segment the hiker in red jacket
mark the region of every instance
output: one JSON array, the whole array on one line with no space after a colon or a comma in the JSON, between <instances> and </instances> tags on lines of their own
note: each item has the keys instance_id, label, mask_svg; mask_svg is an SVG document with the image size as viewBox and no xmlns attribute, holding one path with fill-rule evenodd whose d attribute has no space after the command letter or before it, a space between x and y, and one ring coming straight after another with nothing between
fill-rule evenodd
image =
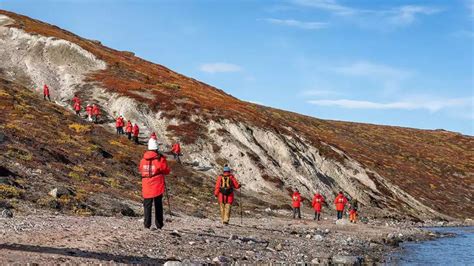
<instances>
[{"instance_id":1,"label":"hiker in red jacket","mask_svg":"<svg viewBox=\"0 0 474 266\"><path fill-rule=\"evenodd\" d=\"M155 207L155 224L157 229L161 229L164 225L163 220L163 208L162 199L166 188L165 179L165 175L169 174L170 170L166 161L166 157L152 150L147 150L144 154L139 166L139 170L142 177L142 194L144 199L143 203L144 209L144 227L149 230L152 222L151 219L152 207L153 203ZM156 228L151 228L153 230Z\"/></svg>"},{"instance_id":2,"label":"hiker in red jacket","mask_svg":"<svg viewBox=\"0 0 474 266\"><path fill-rule=\"evenodd\" d=\"M173 154L174 158L177 162L181 163L180 158L181 154L181 150L180 145L177 141L176 143L174 143L172 147L171 152Z\"/></svg>"},{"instance_id":3,"label":"hiker in red jacket","mask_svg":"<svg viewBox=\"0 0 474 266\"><path fill-rule=\"evenodd\" d=\"M316 220L320 221L320 215L322 207L322 206L325 202L324 198L321 194L317 193L316 193L313 198L312 202L312 206L315 212L315 215L314 220Z\"/></svg>"},{"instance_id":4,"label":"hiker in red jacket","mask_svg":"<svg viewBox=\"0 0 474 266\"><path fill-rule=\"evenodd\" d=\"M120 115L121 116L117 117L116 122L116 128L117 134L122 135L120 134L124 134L123 128L124 126L124 120L122 116Z\"/></svg>"},{"instance_id":5,"label":"hiker in red jacket","mask_svg":"<svg viewBox=\"0 0 474 266\"><path fill-rule=\"evenodd\" d=\"M125 130L129 140L131 140L132 136L132 131L133 127L131 121L128 121L126 127L126 129Z\"/></svg>"},{"instance_id":6,"label":"hiker in red jacket","mask_svg":"<svg viewBox=\"0 0 474 266\"><path fill-rule=\"evenodd\" d=\"M87 118L88 116L88 121L90 122L94 121L92 119L92 113L93 115L92 109L93 109L91 105L89 104L87 104L86 108Z\"/></svg>"},{"instance_id":7,"label":"hiker in red jacket","mask_svg":"<svg viewBox=\"0 0 474 266\"><path fill-rule=\"evenodd\" d=\"M74 105L74 109L76 113L76 115L80 115L81 107L80 102L75 102Z\"/></svg>"},{"instance_id":8,"label":"hiker in red jacket","mask_svg":"<svg viewBox=\"0 0 474 266\"><path fill-rule=\"evenodd\" d=\"M235 177L231 172L230 166L225 165L223 170L223 174L217 177L214 194L218 199L220 205L221 219L222 222L225 226L229 223L231 211L231 206L233 202L234 198L234 189L239 189L240 185Z\"/></svg>"},{"instance_id":9,"label":"hiker in red jacket","mask_svg":"<svg viewBox=\"0 0 474 266\"><path fill-rule=\"evenodd\" d=\"M337 213L337 220L342 219L345 206L347 203L347 198L344 196L342 191L340 191L334 201Z\"/></svg>"},{"instance_id":10,"label":"hiker in red jacket","mask_svg":"<svg viewBox=\"0 0 474 266\"><path fill-rule=\"evenodd\" d=\"M94 119L94 122L97 123L98 123L98 119L101 113L100 110L99 106L95 104L93 104L92 109L92 115Z\"/></svg>"},{"instance_id":11,"label":"hiker in red jacket","mask_svg":"<svg viewBox=\"0 0 474 266\"><path fill-rule=\"evenodd\" d=\"M45 84L43 88L43 92L44 98L45 101L47 97L49 101L51 101L50 96L50 94L49 87Z\"/></svg>"},{"instance_id":12,"label":"hiker in red jacket","mask_svg":"<svg viewBox=\"0 0 474 266\"><path fill-rule=\"evenodd\" d=\"M132 129L132 130L133 137L135 144L139 144L138 135L139 137L139 128L137 124L135 123Z\"/></svg>"},{"instance_id":13,"label":"hiker in red jacket","mask_svg":"<svg viewBox=\"0 0 474 266\"><path fill-rule=\"evenodd\" d=\"M293 219L295 219L297 214L299 220L300 218L301 220L301 214L300 210L301 204L302 199L300 194L298 190L299 189L295 189L295 190L292 196L293 217Z\"/></svg>"},{"instance_id":14,"label":"hiker in red jacket","mask_svg":"<svg viewBox=\"0 0 474 266\"><path fill-rule=\"evenodd\" d=\"M75 94L72 100L73 104L73 105L77 103L79 103L80 105L81 101L80 98Z\"/></svg>"}]
</instances>

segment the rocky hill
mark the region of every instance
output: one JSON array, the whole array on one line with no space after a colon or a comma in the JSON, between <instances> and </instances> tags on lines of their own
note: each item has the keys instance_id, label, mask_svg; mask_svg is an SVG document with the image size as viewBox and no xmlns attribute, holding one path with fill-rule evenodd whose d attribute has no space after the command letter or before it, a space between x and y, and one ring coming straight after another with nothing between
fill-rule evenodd
<instances>
[{"instance_id":1,"label":"rocky hill","mask_svg":"<svg viewBox=\"0 0 474 266\"><path fill-rule=\"evenodd\" d=\"M474 195L474 138L457 133L323 120L241 101L216 88L134 56L133 52L117 51L104 46L98 41L85 39L57 27L20 15L0 10L0 129L1 197L37 205L57 204L77 213L111 214L115 211L127 211L122 205L139 206L139 182L135 170L143 148L134 146L110 133L114 117L119 114L141 125L143 139L153 130L166 147L176 140L183 142L185 167L173 164L176 200L192 205L206 205L213 200L209 191L214 177L225 163L231 164L244 186L244 192L255 207L284 208L288 203L288 193L296 186L307 199L319 190L327 199L332 199L336 191L342 190L362 203L365 215L381 217L409 217L415 219L457 219L472 218ZM89 103L96 102L104 109L107 120L103 126L91 125L69 112L71 98L75 93ZM68 202L50 203L51 199L43 199L45 191L64 184L76 186L76 191L67 198ZM49 85L54 103L47 103L38 97L44 83ZM189 194L197 200L189 204Z\"/></svg>"}]
</instances>

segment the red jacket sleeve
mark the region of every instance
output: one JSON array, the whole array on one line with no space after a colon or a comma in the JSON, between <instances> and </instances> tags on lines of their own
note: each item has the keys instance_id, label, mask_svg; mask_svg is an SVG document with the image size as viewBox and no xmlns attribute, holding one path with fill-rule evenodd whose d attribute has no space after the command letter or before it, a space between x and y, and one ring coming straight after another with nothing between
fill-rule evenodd
<instances>
[{"instance_id":1,"label":"red jacket sleeve","mask_svg":"<svg viewBox=\"0 0 474 266\"><path fill-rule=\"evenodd\" d=\"M167 161L165 157L163 155L160 160L160 168L161 168L160 170L161 174L166 175L170 173L170 169L167 163Z\"/></svg>"},{"instance_id":2,"label":"red jacket sleeve","mask_svg":"<svg viewBox=\"0 0 474 266\"><path fill-rule=\"evenodd\" d=\"M237 189L241 188L240 187L240 185L236 178L235 178L232 174L231 179L233 183L233 187Z\"/></svg>"},{"instance_id":3,"label":"red jacket sleeve","mask_svg":"<svg viewBox=\"0 0 474 266\"><path fill-rule=\"evenodd\" d=\"M220 195L219 194L220 187L221 185L221 176L218 176L216 182L214 194L216 196Z\"/></svg>"}]
</instances>

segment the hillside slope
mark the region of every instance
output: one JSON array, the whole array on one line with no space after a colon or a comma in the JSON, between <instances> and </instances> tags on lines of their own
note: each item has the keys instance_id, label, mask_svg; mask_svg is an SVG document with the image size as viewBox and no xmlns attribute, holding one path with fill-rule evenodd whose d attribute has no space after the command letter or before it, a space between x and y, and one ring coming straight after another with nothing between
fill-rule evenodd
<instances>
[{"instance_id":1,"label":"hillside slope","mask_svg":"<svg viewBox=\"0 0 474 266\"><path fill-rule=\"evenodd\" d=\"M0 11L0 68L5 79L12 80L28 88L39 88L45 83L50 85L55 103L65 106L75 92L88 101L100 103L110 118L119 114L142 125L144 135L156 130L161 141L168 145L178 138L184 144L186 161L208 171L201 174L208 177L216 175L224 163L230 163L237 171L246 191L259 194L262 200L275 205L287 202L288 192L297 186L307 199L316 191L320 191L330 200L337 190L342 190L363 203L365 212L380 216L403 215L422 219L435 218L469 218L474 212L473 201L474 175L474 138L456 133L322 120L241 101L215 88L134 56L132 52L121 52L102 46L99 41L88 40L48 24L6 11Z\"/></svg>"}]
</instances>

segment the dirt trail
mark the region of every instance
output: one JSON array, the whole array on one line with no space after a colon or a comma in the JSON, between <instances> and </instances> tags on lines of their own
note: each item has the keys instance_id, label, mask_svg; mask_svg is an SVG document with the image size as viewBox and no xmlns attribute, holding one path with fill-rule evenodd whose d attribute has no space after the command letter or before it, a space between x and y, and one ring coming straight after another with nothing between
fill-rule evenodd
<instances>
[{"instance_id":1,"label":"dirt trail","mask_svg":"<svg viewBox=\"0 0 474 266\"><path fill-rule=\"evenodd\" d=\"M318 261L326 262L343 259L355 259L366 262L375 261L385 252L394 248L384 243L391 238L423 238L426 234L419 229L358 224L336 225L331 218L317 223L309 220L296 221L281 217L245 218L242 226L239 219L233 219L230 226L222 226L217 220L203 219L181 215L168 218L164 229L155 231L146 230L142 228L141 218L117 217L84 217L55 215L21 215L11 219L0 219L0 263L87 263L111 262L118 263L163 263L167 261L173 261L210 263L215 257L222 256L220 261L237 262L312 262Z\"/></svg>"}]
</instances>

